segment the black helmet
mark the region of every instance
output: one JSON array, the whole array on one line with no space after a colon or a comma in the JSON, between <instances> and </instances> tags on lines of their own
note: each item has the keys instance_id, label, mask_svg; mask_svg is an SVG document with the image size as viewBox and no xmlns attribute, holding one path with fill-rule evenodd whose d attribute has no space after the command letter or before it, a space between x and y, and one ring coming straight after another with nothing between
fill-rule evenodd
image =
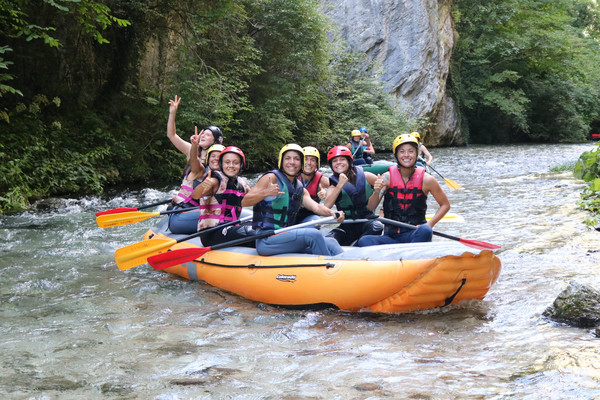
<instances>
[{"instance_id":1,"label":"black helmet","mask_svg":"<svg viewBox=\"0 0 600 400\"><path fill-rule=\"evenodd\" d=\"M222 144L223 140L223 135L220 129L216 126L210 126L206 128L212 132L214 139L214 144Z\"/></svg>"}]
</instances>

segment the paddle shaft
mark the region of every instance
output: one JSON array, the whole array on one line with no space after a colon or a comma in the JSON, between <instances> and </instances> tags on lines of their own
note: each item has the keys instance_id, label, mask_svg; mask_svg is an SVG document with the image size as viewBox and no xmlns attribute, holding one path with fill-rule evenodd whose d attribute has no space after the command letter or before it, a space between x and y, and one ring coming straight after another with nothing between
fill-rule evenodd
<instances>
[{"instance_id":1,"label":"paddle shaft","mask_svg":"<svg viewBox=\"0 0 600 400\"><path fill-rule=\"evenodd\" d=\"M447 179L445 178L434 168L430 165L427 166L430 168L439 175L442 179Z\"/></svg>"},{"instance_id":2,"label":"paddle shaft","mask_svg":"<svg viewBox=\"0 0 600 400\"><path fill-rule=\"evenodd\" d=\"M220 224L213 227L204 229L195 233L176 240L177 244L178 243L189 240L217 230L221 228L227 227L233 225L253 219L252 216L247 216L238 220L232 221L225 223Z\"/></svg>"},{"instance_id":3,"label":"paddle shaft","mask_svg":"<svg viewBox=\"0 0 600 400\"><path fill-rule=\"evenodd\" d=\"M198 248L192 248L180 249L158 254L148 258L148 262L156 269L160 270L189 261L191 261L212 250L217 250L241 244L279 234L292 230L306 227L324 224L334 222L337 217L328 217L278 229L273 231L266 231L261 233L208 247Z\"/></svg>"},{"instance_id":4,"label":"paddle shaft","mask_svg":"<svg viewBox=\"0 0 600 400\"><path fill-rule=\"evenodd\" d=\"M158 212L143 212L139 211L126 212L122 212L114 214L108 214L97 216L96 221L99 227L106 228L136 223L152 217L169 214L180 213L190 211L195 211L200 209L200 206L195 207L183 208Z\"/></svg>"},{"instance_id":5,"label":"paddle shaft","mask_svg":"<svg viewBox=\"0 0 600 400\"><path fill-rule=\"evenodd\" d=\"M354 151L352 155L352 157L353 159L355 155L358 151L360 147L362 147L363 140L362 137L361 138L356 149Z\"/></svg>"},{"instance_id":6,"label":"paddle shaft","mask_svg":"<svg viewBox=\"0 0 600 400\"><path fill-rule=\"evenodd\" d=\"M249 220L253 216L248 216L238 220L229 222L212 227L178 239L170 239L146 240L117 249L115 256L116 263L120 270L125 270L146 263L148 258L153 255L180 242L189 240L209 232Z\"/></svg>"},{"instance_id":7,"label":"paddle shaft","mask_svg":"<svg viewBox=\"0 0 600 400\"><path fill-rule=\"evenodd\" d=\"M466 245L477 248L495 249L499 249L500 246L485 242L476 240L470 240L457 237L443 233L435 231L431 232L435 235L460 242ZM381 222L385 224L392 225L413 230L419 228L413 225L389 219L382 217L377 217Z\"/></svg>"},{"instance_id":8,"label":"paddle shaft","mask_svg":"<svg viewBox=\"0 0 600 400\"><path fill-rule=\"evenodd\" d=\"M128 207L116 208L100 212L95 213L96 216L125 212L137 211L143 209L155 207L161 205L167 204L173 202L171 201L173 200L170 199L166 200L150 204L138 207Z\"/></svg>"},{"instance_id":9,"label":"paddle shaft","mask_svg":"<svg viewBox=\"0 0 600 400\"><path fill-rule=\"evenodd\" d=\"M451 189L462 189L462 186L460 185L456 182L448 178L446 178L443 176L436 170L430 165L427 166L430 168L440 176L448 186Z\"/></svg>"}]
</instances>

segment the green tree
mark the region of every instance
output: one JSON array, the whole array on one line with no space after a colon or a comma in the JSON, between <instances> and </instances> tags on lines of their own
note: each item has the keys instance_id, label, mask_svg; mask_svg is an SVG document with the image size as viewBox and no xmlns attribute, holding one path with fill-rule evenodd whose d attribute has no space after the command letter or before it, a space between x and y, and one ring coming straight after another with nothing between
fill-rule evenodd
<instances>
[{"instance_id":1,"label":"green tree","mask_svg":"<svg viewBox=\"0 0 600 400\"><path fill-rule=\"evenodd\" d=\"M44 0L40 1L22 0L1 0L0 5L0 54L4 54L13 50L12 44L20 42L42 41L46 46L59 49L63 44L57 31L66 26L70 26L71 30L92 38L99 44L109 43L108 39L103 36L103 31L114 24L124 27L131 24L128 20L119 18L112 14L109 6L101 2L90 0ZM20 89L1 83L13 80L14 75L10 73L0 74L0 97L7 93L23 95ZM0 57L0 68L9 70L13 62ZM58 22L62 18L62 28Z\"/></svg>"},{"instance_id":2,"label":"green tree","mask_svg":"<svg viewBox=\"0 0 600 400\"><path fill-rule=\"evenodd\" d=\"M471 140L475 142L546 141L555 142L582 141L588 135L590 122L598 118L600 107L598 97L599 43L584 32L590 29L597 7L592 1L550 0L502 0L494 2L477 2L458 0L454 2L456 26L460 36L454 50L450 73L451 90L457 101Z\"/></svg>"},{"instance_id":3,"label":"green tree","mask_svg":"<svg viewBox=\"0 0 600 400\"><path fill-rule=\"evenodd\" d=\"M161 183L177 184L185 160L166 138L167 100L176 94L184 98L177 119L178 133L187 139L196 125L218 124L223 130L226 143L243 147L252 170L260 170L275 163L280 146L291 141L304 145L317 145L321 150L346 141L350 130L364 125L376 133L374 141L384 146L406 125L405 118L394 110L392 99L376 80L378 69L367 57L344 53L343 47L327 41L327 32L332 29L321 14L317 0L254 0L232 1L194 0L176 3L167 0L43 1L4 2L0 1L1 11L18 10L31 26L48 27L48 44L41 37L27 41L16 33L2 36L6 44L0 55L19 55L5 63L14 77L9 86L20 89L22 96L7 92L0 99L2 141L0 145L0 212L25 208L31 199L55 195L98 193L114 185L144 187Z\"/></svg>"}]
</instances>

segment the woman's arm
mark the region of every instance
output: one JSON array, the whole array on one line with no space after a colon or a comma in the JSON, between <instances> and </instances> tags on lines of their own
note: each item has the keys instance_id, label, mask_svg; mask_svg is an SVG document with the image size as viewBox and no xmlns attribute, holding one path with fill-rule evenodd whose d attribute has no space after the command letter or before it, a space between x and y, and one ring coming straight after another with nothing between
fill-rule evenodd
<instances>
[{"instance_id":1,"label":"woman's arm","mask_svg":"<svg viewBox=\"0 0 600 400\"><path fill-rule=\"evenodd\" d=\"M169 139L178 150L187 156L190 150L191 144L187 142L177 135L176 130L175 117L176 119L176 113L181 100L181 98L176 95L174 100L169 100L169 116L167 124L167 135Z\"/></svg>"},{"instance_id":2,"label":"woman's arm","mask_svg":"<svg viewBox=\"0 0 600 400\"><path fill-rule=\"evenodd\" d=\"M329 178L323 175L321 178L319 185L319 190L317 194L320 200L325 200L325 199L327 195L327 189L330 185L330 183Z\"/></svg>"},{"instance_id":3,"label":"woman's arm","mask_svg":"<svg viewBox=\"0 0 600 400\"><path fill-rule=\"evenodd\" d=\"M439 208L433 216L426 224L433 228L435 224L441 220L446 214L450 209L450 203L445 193L441 187L436 179L432 176L426 173L423 179L423 190L426 194L431 193L438 204Z\"/></svg>"},{"instance_id":4,"label":"woman's arm","mask_svg":"<svg viewBox=\"0 0 600 400\"><path fill-rule=\"evenodd\" d=\"M281 191L279 186L275 174L269 173L260 178L258 182L254 186L244 197L242 201L242 207L249 207L253 206L261 201L267 197L272 196L277 196L286 193Z\"/></svg>"},{"instance_id":5,"label":"woman's arm","mask_svg":"<svg viewBox=\"0 0 600 400\"><path fill-rule=\"evenodd\" d=\"M370 137L368 133L365 133L364 135L365 141L365 145L367 148L363 150L366 153L371 154L375 154L375 151L372 143L370 139Z\"/></svg>"},{"instance_id":6,"label":"woman's arm","mask_svg":"<svg viewBox=\"0 0 600 400\"><path fill-rule=\"evenodd\" d=\"M336 211L330 208L316 202L312 199L308 191L305 188L304 190L302 206L307 209L318 215L325 216L336 216ZM337 222L342 223L344 219L344 213L339 210L339 215L336 219Z\"/></svg>"},{"instance_id":7,"label":"woman's arm","mask_svg":"<svg viewBox=\"0 0 600 400\"><path fill-rule=\"evenodd\" d=\"M338 184L334 186L335 185L330 185L327 190L327 194L323 205L328 208L332 208L336 200L341 192L342 188L348 181L348 177L344 174L340 174L338 180L339 178Z\"/></svg>"},{"instance_id":8,"label":"woman's arm","mask_svg":"<svg viewBox=\"0 0 600 400\"><path fill-rule=\"evenodd\" d=\"M205 167L200 161L198 155L199 144L199 140L200 136L196 134L190 138L192 142L190 145L190 149L189 160L192 174L191 178L195 179L202 176L205 171Z\"/></svg>"},{"instance_id":9,"label":"woman's arm","mask_svg":"<svg viewBox=\"0 0 600 400\"><path fill-rule=\"evenodd\" d=\"M375 181L373 185L374 189L372 194L368 200L368 206L367 206L370 211L374 211L379 204L386 191L388 186L386 183L389 179L389 172L385 172L383 176L379 175L377 176Z\"/></svg>"},{"instance_id":10,"label":"woman's arm","mask_svg":"<svg viewBox=\"0 0 600 400\"><path fill-rule=\"evenodd\" d=\"M201 184L196 187L193 192L192 198L197 199L207 196L212 196L217 191L218 185L218 179L208 175Z\"/></svg>"},{"instance_id":11,"label":"woman's arm","mask_svg":"<svg viewBox=\"0 0 600 400\"><path fill-rule=\"evenodd\" d=\"M433 157L424 145L422 145L421 144L420 149L426 157L426 161L425 159L427 165L430 165L433 160Z\"/></svg>"}]
</instances>

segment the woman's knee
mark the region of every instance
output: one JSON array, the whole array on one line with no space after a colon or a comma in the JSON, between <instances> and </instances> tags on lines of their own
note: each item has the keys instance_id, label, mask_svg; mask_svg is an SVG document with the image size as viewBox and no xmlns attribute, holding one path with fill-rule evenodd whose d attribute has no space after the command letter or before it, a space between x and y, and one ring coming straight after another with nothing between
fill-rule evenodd
<instances>
[{"instance_id":1,"label":"woman's knee","mask_svg":"<svg viewBox=\"0 0 600 400\"><path fill-rule=\"evenodd\" d=\"M428 225L424 224L419 226L415 233L415 235L418 241L423 242L431 241L432 240L433 232L432 228Z\"/></svg>"}]
</instances>

